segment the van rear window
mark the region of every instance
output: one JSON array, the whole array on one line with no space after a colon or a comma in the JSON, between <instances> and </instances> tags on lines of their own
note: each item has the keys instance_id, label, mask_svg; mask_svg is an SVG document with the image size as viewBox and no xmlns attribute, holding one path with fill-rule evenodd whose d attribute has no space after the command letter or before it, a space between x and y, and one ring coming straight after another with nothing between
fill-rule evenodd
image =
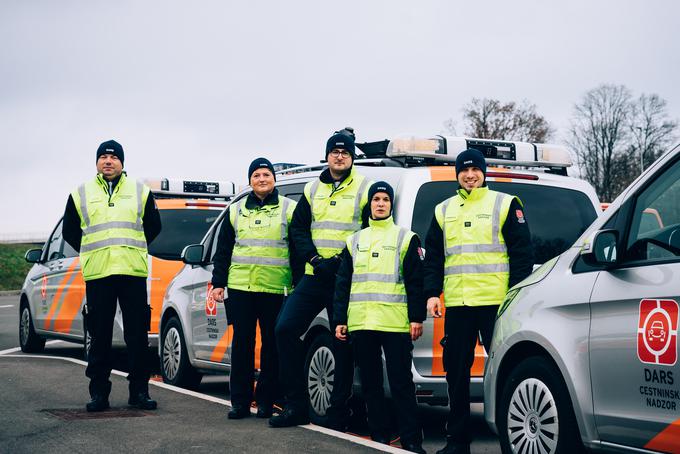
<instances>
[{"instance_id":1,"label":"van rear window","mask_svg":"<svg viewBox=\"0 0 680 454\"><path fill-rule=\"evenodd\" d=\"M567 250L597 217L597 213L590 199L581 192L568 189L530 184L499 182L489 182L489 189L518 196L523 203L531 232L536 264L541 264ZM411 228L424 240L434 214L434 206L452 196L458 187L458 183L451 181L436 181L422 185L416 197Z\"/></svg>"},{"instance_id":2,"label":"van rear window","mask_svg":"<svg viewBox=\"0 0 680 454\"><path fill-rule=\"evenodd\" d=\"M159 258L169 260L180 260L181 252L186 245L199 243L202 239L212 223L216 220L220 213L218 210L198 209L159 209L161 218L162 230L156 239L149 245L148 249L150 254Z\"/></svg>"}]
</instances>

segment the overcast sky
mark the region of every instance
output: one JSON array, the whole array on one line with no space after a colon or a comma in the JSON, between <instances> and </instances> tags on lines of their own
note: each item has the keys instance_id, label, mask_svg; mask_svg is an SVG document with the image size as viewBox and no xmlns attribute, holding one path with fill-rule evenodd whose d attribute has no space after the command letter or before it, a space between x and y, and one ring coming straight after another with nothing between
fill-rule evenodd
<instances>
[{"instance_id":1,"label":"overcast sky","mask_svg":"<svg viewBox=\"0 0 680 454\"><path fill-rule=\"evenodd\" d=\"M275 161L313 163L323 158L326 138L335 130L348 125L355 127L358 141L380 140L402 134L434 135L443 132L446 119L460 119L461 107L475 97L532 102L557 130L554 142L563 142L574 105L589 90L603 83L626 85L635 95L656 93L666 100L671 117L680 119L680 41L677 31L680 3L676 1L415 1L185 1L58 1L0 0L0 160L2 164L0 237L14 232L49 232L63 211L68 194L78 184L95 176L95 151L100 142L113 138L124 145L128 175L235 181L245 185L248 162L261 155Z\"/></svg>"}]
</instances>

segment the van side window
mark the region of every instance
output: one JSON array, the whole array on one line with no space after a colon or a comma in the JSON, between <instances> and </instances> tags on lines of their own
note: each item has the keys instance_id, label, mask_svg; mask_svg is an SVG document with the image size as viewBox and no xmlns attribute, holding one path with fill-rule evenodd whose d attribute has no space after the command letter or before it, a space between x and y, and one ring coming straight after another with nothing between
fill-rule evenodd
<instances>
[{"instance_id":1,"label":"van side window","mask_svg":"<svg viewBox=\"0 0 680 454\"><path fill-rule=\"evenodd\" d=\"M654 262L663 261L675 261L680 260L680 202L680 160L676 160L671 166L664 171L648 186L642 190L636 198L629 230L626 259L636 261Z\"/></svg>"},{"instance_id":2,"label":"van side window","mask_svg":"<svg viewBox=\"0 0 680 454\"><path fill-rule=\"evenodd\" d=\"M64 242L62 236L62 221L60 221L54 230L47 244L47 251L45 257L44 255L46 261L51 261L60 259L64 258L63 252L63 246Z\"/></svg>"},{"instance_id":3,"label":"van side window","mask_svg":"<svg viewBox=\"0 0 680 454\"><path fill-rule=\"evenodd\" d=\"M297 183L295 184L290 184L284 185L277 187L280 194L293 200L297 203L303 195L305 183Z\"/></svg>"},{"instance_id":4,"label":"van side window","mask_svg":"<svg viewBox=\"0 0 680 454\"><path fill-rule=\"evenodd\" d=\"M518 196L523 203L530 228L536 264L541 264L567 250L573 243L598 216L593 205L584 193L577 191L558 187L489 181L488 185L490 189ZM451 181L437 181L423 184L416 197L411 229L417 233L421 238L425 238L434 214L434 206L454 194L458 187L458 183Z\"/></svg>"}]
</instances>

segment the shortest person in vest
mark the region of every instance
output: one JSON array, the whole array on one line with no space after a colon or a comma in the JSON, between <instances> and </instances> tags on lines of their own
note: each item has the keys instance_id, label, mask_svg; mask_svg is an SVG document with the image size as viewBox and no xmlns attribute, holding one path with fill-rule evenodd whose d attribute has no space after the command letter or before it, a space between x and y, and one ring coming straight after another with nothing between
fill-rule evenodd
<instances>
[{"instance_id":1,"label":"shortest person in vest","mask_svg":"<svg viewBox=\"0 0 680 454\"><path fill-rule=\"evenodd\" d=\"M81 269L86 288L86 303L83 308L84 325L91 338L86 375L90 380L89 389L91 400L86 406L87 411L94 412L109 409L110 375L112 368L111 349L113 325L117 304L122 311L124 335L129 361L129 405L148 410L156 409L157 403L149 397L148 388L149 375L148 332L150 327L151 311L147 297L147 280L148 274L147 245L155 239L161 230L160 216L148 187L128 177L123 170L124 154L122 146L112 139L99 145L96 155L97 176L74 190L68 200L63 220L63 237L80 255Z\"/></svg>"},{"instance_id":2,"label":"shortest person in vest","mask_svg":"<svg viewBox=\"0 0 680 454\"><path fill-rule=\"evenodd\" d=\"M217 247L213 260L214 264L211 295L217 302L225 301L229 322L233 326L230 381L232 409L228 414L228 419L240 419L250 416L250 408L253 397L256 325L259 321L261 337L260 367L255 398L258 408L256 417L261 418L271 418L273 405L279 396L278 371L278 357L274 334L275 322L283 303L284 298L291 289L292 279L289 255L288 228L296 203L292 200L278 194L274 169L270 161L264 158L257 158L249 165L248 178L252 191L246 197L232 203L228 208L220 229Z\"/></svg>"},{"instance_id":3,"label":"shortest person in vest","mask_svg":"<svg viewBox=\"0 0 680 454\"><path fill-rule=\"evenodd\" d=\"M422 335L426 309L423 286L422 252L417 234L395 224L392 215L394 191L387 182L376 182L369 189L370 216L369 227L350 236L347 240L336 282L334 304L335 336L346 343L350 337L362 384L362 393L367 405L369 427L373 441L389 444L391 436L390 413L384 397L381 349L384 353L391 394L396 408L402 447L409 451L422 453L422 431L417 419L418 409L411 370L413 342Z\"/></svg>"},{"instance_id":4,"label":"shortest person in vest","mask_svg":"<svg viewBox=\"0 0 680 454\"><path fill-rule=\"evenodd\" d=\"M470 369L473 363L476 342L480 333L483 345L490 346L497 311L508 290L531 273L533 265L533 254L529 229L521 202L517 197L493 191L486 186L486 162L482 153L475 149L467 149L456 158L456 175L460 187L454 196L437 205L425 243L426 249L424 286L428 312L434 317L441 317L443 308L440 296L442 292L445 308L445 336L442 342L450 409L447 424L447 445L436 454L468 454L470 450Z\"/></svg>"}]
</instances>

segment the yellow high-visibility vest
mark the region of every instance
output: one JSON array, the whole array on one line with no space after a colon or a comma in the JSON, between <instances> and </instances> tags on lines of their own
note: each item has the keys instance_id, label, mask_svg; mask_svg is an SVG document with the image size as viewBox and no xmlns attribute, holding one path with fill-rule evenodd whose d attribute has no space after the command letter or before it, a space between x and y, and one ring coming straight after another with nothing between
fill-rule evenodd
<instances>
[{"instance_id":1,"label":"yellow high-visibility vest","mask_svg":"<svg viewBox=\"0 0 680 454\"><path fill-rule=\"evenodd\" d=\"M122 174L119 181L112 194L109 196L108 183L100 173L94 179L78 187L71 195L80 218L80 226L83 231L80 252L81 270L85 281L102 278L113 275L127 275L143 277L148 276L147 246L142 223L145 207L150 191L145 185Z\"/></svg>"},{"instance_id":2,"label":"yellow high-visibility vest","mask_svg":"<svg viewBox=\"0 0 680 454\"><path fill-rule=\"evenodd\" d=\"M296 203L295 201L279 195L277 204L248 209L244 199L229 207L230 220L235 233L235 242L228 274L228 288L245 291L283 294L292 286L292 276L289 260L288 228Z\"/></svg>"},{"instance_id":3,"label":"yellow high-visibility vest","mask_svg":"<svg viewBox=\"0 0 680 454\"><path fill-rule=\"evenodd\" d=\"M304 195L309 203L312 216L311 225L311 236L318 253L321 257L328 258L340 253L345 245L345 241L349 235L361 229L362 223L361 215L368 198L367 190L371 183L367 178L360 174L352 167L351 172L343 182L336 188L331 184L322 183L319 179L307 183L304 189ZM310 264L306 264L305 274L313 275L313 269Z\"/></svg>"},{"instance_id":4,"label":"yellow high-visibility vest","mask_svg":"<svg viewBox=\"0 0 680 454\"><path fill-rule=\"evenodd\" d=\"M410 332L410 325L408 316L407 297L403 277L403 261L411 240L415 233L394 224L392 217L382 220L369 220L370 227L351 235L346 242L349 251L352 258L353 270L347 319L348 331L365 330L372 330L390 332Z\"/></svg>"},{"instance_id":5,"label":"yellow high-visibility vest","mask_svg":"<svg viewBox=\"0 0 680 454\"><path fill-rule=\"evenodd\" d=\"M444 295L445 306L475 306L496 305L502 302L508 289L509 275L509 261L505 242L502 231L513 196L490 190L486 187L479 187L468 194L465 190L459 189L456 195L435 206L435 217L443 233L445 250Z\"/></svg>"}]
</instances>

